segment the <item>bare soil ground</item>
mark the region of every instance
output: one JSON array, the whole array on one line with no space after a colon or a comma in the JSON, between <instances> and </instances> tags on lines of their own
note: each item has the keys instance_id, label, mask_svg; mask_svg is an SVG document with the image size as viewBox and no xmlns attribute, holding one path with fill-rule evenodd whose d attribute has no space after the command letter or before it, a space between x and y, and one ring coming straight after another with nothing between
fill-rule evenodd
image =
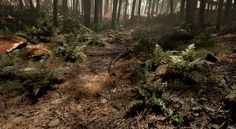
<instances>
[{"instance_id":1,"label":"bare soil ground","mask_svg":"<svg viewBox=\"0 0 236 129\"><path fill-rule=\"evenodd\" d=\"M128 47L132 47L133 43L132 37L130 32L124 32L124 39L108 44L105 48L92 48L87 50L88 60L86 64L66 64L73 69L71 73L65 75L64 80L65 80L62 84L54 86L54 90L50 91L42 97L39 100L35 105L30 100L24 93L20 93L16 91L12 91L8 93L0 94L0 128L5 129L43 129L47 128L64 129L117 129L132 129L155 128L166 129L175 127L163 122L161 116L156 116L155 114L145 115L141 114L131 118L126 117L126 110L129 104L133 99L134 96L133 89L136 85L135 81L130 81L130 76L132 72L133 63L137 60L134 58L123 58L114 63L112 67L112 75L108 73L108 70L111 60ZM221 109L221 99L218 93L209 93L210 97L206 95L207 100L213 99L212 101L215 105L210 104L208 109L205 110L208 112L213 113L211 117L204 114L196 121L203 128L209 128L220 127L220 124L215 125L212 117L221 118L223 119L222 126L224 125L224 113L220 113ZM226 86L236 83L236 55L235 53L228 55L224 53L218 53L218 55L221 59L217 67L222 76L225 76L225 81L222 90ZM226 45L235 47L236 45L232 39L226 39L220 38L222 45ZM231 128L236 128L233 124Z\"/></svg>"}]
</instances>

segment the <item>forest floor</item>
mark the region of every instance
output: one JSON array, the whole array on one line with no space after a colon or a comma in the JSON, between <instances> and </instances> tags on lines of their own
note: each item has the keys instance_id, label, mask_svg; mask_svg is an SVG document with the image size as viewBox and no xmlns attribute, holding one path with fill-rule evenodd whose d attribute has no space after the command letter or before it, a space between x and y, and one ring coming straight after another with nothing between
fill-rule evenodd
<instances>
[{"instance_id":1,"label":"forest floor","mask_svg":"<svg viewBox=\"0 0 236 129\"><path fill-rule=\"evenodd\" d=\"M131 79L133 64L137 61L135 57L129 55L114 62L109 73L108 72L111 60L128 48L132 48L134 44L131 31L124 31L123 34L122 39L118 39L111 42L104 47L91 47L86 50L86 54L88 57L86 64L68 64L66 65L72 69L72 72L65 75L63 83L54 86L55 90L49 91L47 94L40 98L36 104L32 104L29 98L24 94L17 92L11 92L7 94L0 94L0 129L21 129L25 128L30 129L42 129L46 128L67 129L94 129L99 128L106 129L123 128L132 129L155 128L166 129L175 127L167 124L161 124L157 127L151 123L158 121L162 121L162 118L155 115L156 114L144 115L140 114L131 118L126 116L127 109L134 96L133 89L139 80ZM229 54L222 52L216 54L222 60L216 65L221 75L226 77L224 84L226 85L236 84L236 54L234 53ZM223 46L235 47L236 33L229 36L216 37L220 42L219 44ZM208 116L199 117L199 123L201 123L203 128L221 128L220 125L215 125L210 121ZM215 93L209 98L217 98L210 103L215 103L215 106L209 107L208 112L221 111L221 107L220 101L217 100L219 94ZM100 36L101 38L106 39L110 38L108 34ZM232 124L231 128L236 128L236 126ZM222 122L222 126L224 126L224 122Z\"/></svg>"}]
</instances>

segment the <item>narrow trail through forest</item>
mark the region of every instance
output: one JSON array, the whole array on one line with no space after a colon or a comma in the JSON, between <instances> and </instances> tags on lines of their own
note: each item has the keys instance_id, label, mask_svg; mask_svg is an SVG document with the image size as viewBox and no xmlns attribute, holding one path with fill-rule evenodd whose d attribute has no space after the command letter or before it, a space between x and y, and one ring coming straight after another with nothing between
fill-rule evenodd
<instances>
[{"instance_id":1,"label":"narrow trail through forest","mask_svg":"<svg viewBox=\"0 0 236 129\"><path fill-rule=\"evenodd\" d=\"M125 73L131 69L133 61L122 59L122 63L118 61L114 63L111 69L116 72L117 76L112 76L108 73L108 69L112 60L133 43L131 32L128 31L123 34L124 39L120 39L114 42L115 39L111 39L109 36L105 36L106 40L113 40L113 43L106 44L105 48L95 47L87 50L88 59L86 63L81 65L68 64L72 72L65 76L65 83L55 86L55 90L49 92L44 96L33 106L25 95L19 95L11 94L2 96L0 100L4 102L0 106L0 124L4 129L13 128L52 128L56 127L63 128L74 126L76 128L84 128L97 126L98 127L102 127L108 125L103 122L111 122L110 124L115 124L111 121L116 120L115 116L122 118L125 112L119 113L120 110L124 111L124 110L130 101L129 99L132 95L131 91L132 89L129 80L127 80ZM103 125L98 126L95 122L96 121ZM118 115L122 113L122 116Z\"/></svg>"},{"instance_id":2,"label":"narrow trail through forest","mask_svg":"<svg viewBox=\"0 0 236 129\"><path fill-rule=\"evenodd\" d=\"M135 84L129 79L131 74L133 65L137 60L132 57L125 57L115 61L110 67L111 61L128 48L133 47L134 43L131 31L124 31L121 39L115 39L108 35L102 36L100 37L109 42L105 47L99 47L89 48L86 50L87 60L85 64L67 64L67 67L72 70L64 77L64 83L54 86L54 90L48 92L45 96L41 97L37 103L33 105L26 95L19 93L13 93L0 95L0 124L3 129L19 129L23 128L34 129L54 128L65 129L69 129L73 128L80 129L87 129L102 128L106 129L121 128L133 129L140 128L146 128L147 122L143 116L144 115L138 115L133 118L125 118L126 110L128 106L133 99L133 93L132 91ZM236 57L235 53L228 55L223 52L218 54L218 55L222 60L218 67L220 73L227 77L226 82L232 84L236 82L235 75L236 67ZM219 39L223 46L235 47L232 41L234 39L220 37L222 38ZM167 129L171 127L160 126L160 128ZM108 72L109 66L111 69L109 74Z\"/></svg>"}]
</instances>

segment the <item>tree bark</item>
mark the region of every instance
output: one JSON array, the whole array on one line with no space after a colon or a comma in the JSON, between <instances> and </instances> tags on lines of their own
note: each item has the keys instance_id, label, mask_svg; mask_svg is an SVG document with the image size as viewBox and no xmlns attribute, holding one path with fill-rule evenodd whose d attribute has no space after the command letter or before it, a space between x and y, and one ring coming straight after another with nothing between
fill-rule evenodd
<instances>
[{"instance_id":1,"label":"tree bark","mask_svg":"<svg viewBox=\"0 0 236 129\"><path fill-rule=\"evenodd\" d=\"M219 32L221 28L222 15L223 11L224 0L219 0L218 7L217 15L216 28Z\"/></svg>"},{"instance_id":2,"label":"tree bark","mask_svg":"<svg viewBox=\"0 0 236 129\"><path fill-rule=\"evenodd\" d=\"M57 8L58 0L53 0L53 22L54 26L58 26L58 19L57 16L58 18L57 13Z\"/></svg>"},{"instance_id":3,"label":"tree bark","mask_svg":"<svg viewBox=\"0 0 236 129\"><path fill-rule=\"evenodd\" d=\"M151 16L152 18L154 15L154 13L156 4L156 0L153 0L152 3Z\"/></svg>"},{"instance_id":4,"label":"tree bark","mask_svg":"<svg viewBox=\"0 0 236 129\"><path fill-rule=\"evenodd\" d=\"M91 0L83 0L84 6L84 24L87 28L88 27L90 26L91 18Z\"/></svg>"},{"instance_id":5,"label":"tree bark","mask_svg":"<svg viewBox=\"0 0 236 129\"><path fill-rule=\"evenodd\" d=\"M40 9L40 0L36 0L36 7L39 12Z\"/></svg>"},{"instance_id":6,"label":"tree bark","mask_svg":"<svg viewBox=\"0 0 236 129\"><path fill-rule=\"evenodd\" d=\"M141 14L141 10L142 0L139 0L138 7L138 17L140 21Z\"/></svg>"},{"instance_id":7,"label":"tree bark","mask_svg":"<svg viewBox=\"0 0 236 129\"><path fill-rule=\"evenodd\" d=\"M123 1L121 0L119 0L118 15L117 18L117 22L119 22L120 18L121 9Z\"/></svg>"},{"instance_id":8,"label":"tree bark","mask_svg":"<svg viewBox=\"0 0 236 129\"><path fill-rule=\"evenodd\" d=\"M117 11L118 1L119 0L113 0L113 6L112 19L112 27L114 28L116 24Z\"/></svg>"},{"instance_id":9,"label":"tree bark","mask_svg":"<svg viewBox=\"0 0 236 129\"><path fill-rule=\"evenodd\" d=\"M63 0L62 3L62 11L63 17L65 20L68 16L68 5L67 0Z\"/></svg>"},{"instance_id":10,"label":"tree bark","mask_svg":"<svg viewBox=\"0 0 236 129\"><path fill-rule=\"evenodd\" d=\"M31 0L29 0L30 9L33 10L34 8L33 1Z\"/></svg>"},{"instance_id":11,"label":"tree bark","mask_svg":"<svg viewBox=\"0 0 236 129\"><path fill-rule=\"evenodd\" d=\"M98 31L99 15L99 12L100 0L95 0L95 4L94 17L94 22L96 31Z\"/></svg>"},{"instance_id":12,"label":"tree bark","mask_svg":"<svg viewBox=\"0 0 236 129\"><path fill-rule=\"evenodd\" d=\"M206 0L200 0L200 10L199 21L199 25L201 28L204 27L205 13L206 4Z\"/></svg>"},{"instance_id":13,"label":"tree bark","mask_svg":"<svg viewBox=\"0 0 236 129\"><path fill-rule=\"evenodd\" d=\"M126 20L127 19L127 15L128 5L128 0L126 0L124 13L124 18L122 19Z\"/></svg>"},{"instance_id":14,"label":"tree bark","mask_svg":"<svg viewBox=\"0 0 236 129\"><path fill-rule=\"evenodd\" d=\"M234 4L233 13L232 17L233 15L233 21L236 21L236 0L234 0Z\"/></svg>"},{"instance_id":15,"label":"tree bark","mask_svg":"<svg viewBox=\"0 0 236 129\"><path fill-rule=\"evenodd\" d=\"M155 12L157 16L159 13L159 4L160 0L157 0L156 5L156 12Z\"/></svg>"},{"instance_id":16,"label":"tree bark","mask_svg":"<svg viewBox=\"0 0 236 129\"><path fill-rule=\"evenodd\" d=\"M185 18L186 24L193 25L194 25L195 10L194 7L195 9L194 3L195 5L195 0L187 0L186 7Z\"/></svg>"},{"instance_id":17,"label":"tree bark","mask_svg":"<svg viewBox=\"0 0 236 129\"><path fill-rule=\"evenodd\" d=\"M185 7L186 3L186 0L181 0L180 14L180 18L181 20L184 19L185 15L185 9L186 5Z\"/></svg>"},{"instance_id":18,"label":"tree bark","mask_svg":"<svg viewBox=\"0 0 236 129\"><path fill-rule=\"evenodd\" d=\"M20 9L23 9L24 7L23 0L18 0Z\"/></svg>"},{"instance_id":19,"label":"tree bark","mask_svg":"<svg viewBox=\"0 0 236 129\"><path fill-rule=\"evenodd\" d=\"M173 17L174 11L174 4L173 0L169 0L170 10L170 16Z\"/></svg>"},{"instance_id":20,"label":"tree bark","mask_svg":"<svg viewBox=\"0 0 236 129\"><path fill-rule=\"evenodd\" d=\"M232 20L232 15L231 17L232 13L232 0L226 0L225 9L223 21L223 25L228 24L226 23L231 24Z\"/></svg>"},{"instance_id":21,"label":"tree bark","mask_svg":"<svg viewBox=\"0 0 236 129\"><path fill-rule=\"evenodd\" d=\"M136 4L136 0L133 0L132 9L131 15L131 19L134 19L135 11Z\"/></svg>"},{"instance_id":22,"label":"tree bark","mask_svg":"<svg viewBox=\"0 0 236 129\"><path fill-rule=\"evenodd\" d=\"M109 0L105 0L104 10L104 14L107 14L109 11Z\"/></svg>"}]
</instances>

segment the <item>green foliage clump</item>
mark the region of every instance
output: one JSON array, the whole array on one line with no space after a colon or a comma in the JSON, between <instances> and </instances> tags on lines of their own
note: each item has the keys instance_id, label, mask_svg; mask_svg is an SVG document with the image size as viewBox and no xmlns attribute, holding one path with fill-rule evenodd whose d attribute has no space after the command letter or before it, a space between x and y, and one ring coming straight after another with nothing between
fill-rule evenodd
<instances>
[{"instance_id":1,"label":"green foliage clump","mask_svg":"<svg viewBox=\"0 0 236 129\"><path fill-rule=\"evenodd\" d=\"M5 54L0 54L0 71L5 67L14 65L14 63L12 59L10 59L12 58Z\"/></svg>"},{"instance_id":2,"label":"green foliage clump","mask_svg":"<svg viewBox=\"0 0 236 129\"><path fill-rule=\"evenodd\" d=\"M65 39L61 45L60 46L56 46L54 51L55 55L58 55L63 57L66 62L71 62L73 63L77 61L82 62L84 62L86 60L86 56L84 52L84 50L86 46L87 45L82 44L81 45L77 36L73 34L67 34L69 35L65 35Z\"/></svg>"},{"instance_id":3,"label":"green foliage clump","mask_svg":"<svg viewBox=\"0 0 236 129\"><path fill-rule=\"evenodd\" d=\"M153 53L153 57L145 62L145 66L137 65L135 66L136 73L140 74L142 80L139 86L136 91L137 95L136 101L132 102L129 108L128 113L135 114L135 113L145 109L151 109L151 111L159 113L164 113L169 120L178 126L182 125L186 122L189 117L193 117L197 115L199 110L200 110L199 105L193 104L192 109L195 113L190 116L181 112L183 109L183 105L184 103L180 100L175 100L173 96L168 92L173 89L181 90L185 88L190 89L195 89L200 92L207 90L208 86L213 86L217 81L215 76L212 71L211 63L201 59L197 59L195 55L195 45L191 43L185 50L181 51L165 51L157 44Z\"/></svg>"}]
</instances>

